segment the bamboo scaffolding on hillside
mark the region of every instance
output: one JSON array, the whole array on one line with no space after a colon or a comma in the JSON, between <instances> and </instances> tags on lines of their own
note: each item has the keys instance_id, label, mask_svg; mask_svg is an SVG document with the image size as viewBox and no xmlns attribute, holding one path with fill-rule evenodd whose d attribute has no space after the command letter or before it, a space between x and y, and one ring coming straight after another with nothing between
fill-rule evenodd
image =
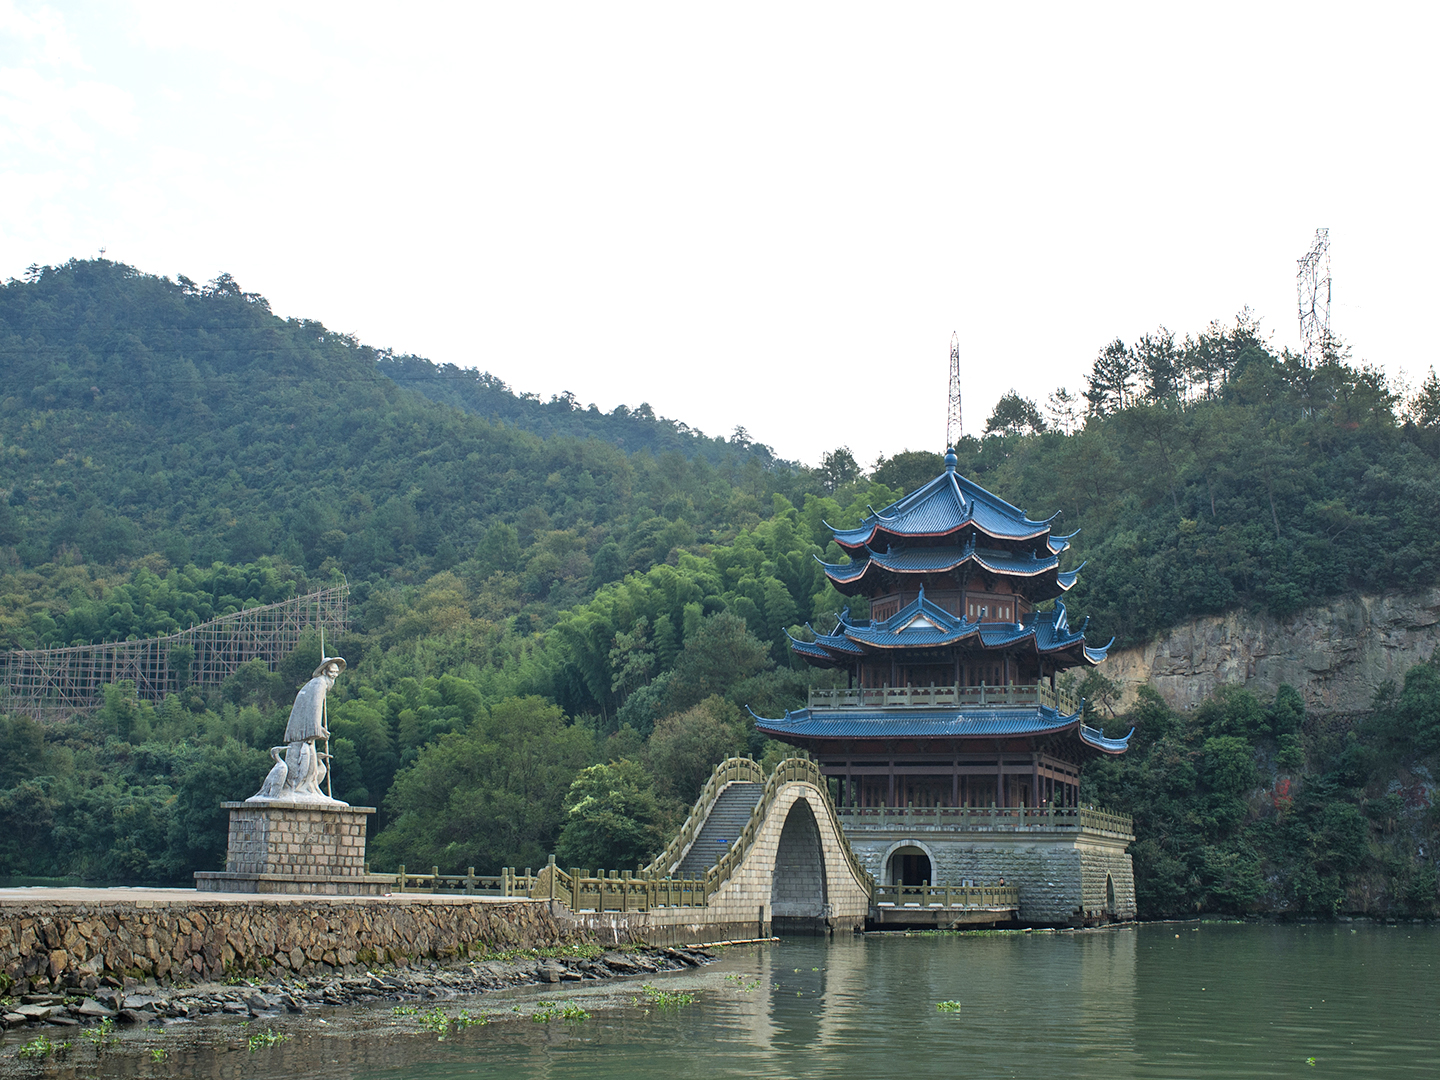
<instances>
[{"instance_id":1,"label":"bamboo scaffolding on hillside","mask_svg":"<svg viewBox=\"0 0 1440 1080\"><path fill-rule=\"evenodd\" d=\"M0 711L26 715L39 719L57 719L92 710L103 703L103 686L126 680L133 681L139 699L156 703L187 685L216 686L245 663L260 658L271 671L297 647L304 633L318 629L343 634L348 624L348 585L340 585L267 606L245 609L165 637L51 649L0 652ZM173 651L186 646L193 651L188 667L170 662Z\"/></svg>"}]
</instances>

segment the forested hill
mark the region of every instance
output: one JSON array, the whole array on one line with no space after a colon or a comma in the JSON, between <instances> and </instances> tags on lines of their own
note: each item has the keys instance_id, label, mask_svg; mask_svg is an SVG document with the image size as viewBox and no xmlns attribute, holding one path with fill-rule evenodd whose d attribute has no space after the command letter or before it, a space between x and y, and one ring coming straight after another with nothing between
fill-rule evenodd
<instances>
[{"instance_id":1,"label":"forested hill","mask_svg":"<svg viewBox=\"0 0 1440 1080\"><path fill-rule=\"evenodd\" d=\"M113 569L154 553L171 568L272 557L303 572L364 582L390 574L429 576L475 554L490 537L492 569L533 571L528 598L554 610L579 602L604 583L769 512L770 495L806 482L794 468L778 466L763 449L681 435L676 425L629 415L618 419L626 434L664 429L674 438L651 442L703 445L706 452L689 460L675 448L636 453L608 441L610 418L576 410L561 434L546 437L430 402L384 376L388 357L314 321L274 317L265 301L223 276L206 287L145 275L121 264L96 259L39 269L0 288L0 560L0 572L66 563ZM25 634L0 610L3 644L54 644ZM490 385L488 401L518 400Z\"/></svg>"},{"instance_id":2,"label":"forested hill","mask_svg":"<svg viewBox=\"0 0 1440 1080\"><path fill-rule=\"evenodd\" d=\"M378 357L379 369L396 383L438 402L449 404L492 421L507 423L546 437L559 434L580 438L599 438L631 451L645 450L656 455L673 450L688 457L703 456L713 464L721 464L743 451L754 455L768 466L777 464L769 447L751 441L742 426L728 439L710 437L684 423L657 416L646 401L633 409L622 404L606 414L592 404L583 407L571 393L560 393L543 402L536 394L515 391L489 372L438 364L412 355L385 355Z\"/></svg>"}]
</instances>

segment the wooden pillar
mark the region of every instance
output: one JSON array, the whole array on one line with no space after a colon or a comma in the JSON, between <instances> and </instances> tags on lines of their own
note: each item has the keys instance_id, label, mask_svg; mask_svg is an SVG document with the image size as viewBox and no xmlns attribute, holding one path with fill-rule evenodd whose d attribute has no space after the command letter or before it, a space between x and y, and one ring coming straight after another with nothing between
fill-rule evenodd
<instances>
[{"instance_id":1,"label":"wooden pillar","mask_svg":"<svg viewBox=\"0 0 1440 1080\"><path fill-rule=\"evenodd\" d=\"M897 804L895 802L896 788L893 760L889 762L888 785L888 800L887 805L893 807Z\"/></svg>"},{"instance_id":2,"label":"wooden pillar","mask_svg":"<svg viewBox=\"0 0 1440 1080\"><path fill-rule=\"evenodd\" d=\"M996 793L995 805L998 807L1005 807L1004 764L1003 752L997 747L997 770Z\"/></svg>"}]
</instances>

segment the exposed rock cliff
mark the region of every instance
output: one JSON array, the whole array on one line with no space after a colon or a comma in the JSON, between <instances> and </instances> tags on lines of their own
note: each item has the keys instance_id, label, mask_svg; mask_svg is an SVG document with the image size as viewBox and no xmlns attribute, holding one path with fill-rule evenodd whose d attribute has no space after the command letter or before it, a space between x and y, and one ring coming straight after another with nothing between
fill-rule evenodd
<instances>
[{"instance_id":1,"label":"exposed rock cliff","mask_svg":"<svg viewBox=\"0 0 1440 1080\"><path fill-rule=\"evenodd\" d=\"M1440 634L1440 588L1415 593L1345 596L1283 618L1241 611L1193 620L1172 628L1147 645L1113 652L1101 671L1124 686L1124 704L1133 702L1135 688L1144 683L1152 684L1173 708L1182 709L1197 705L1221 685L1244 685L1260 695L1271 695L1281 684L1290 683L1302 693L1308 710L1319 713L1350 713L1368 710L1374 690L1387 679L1399 684L1408 668L1431 657Z\"/></svg>"}]
</instances>

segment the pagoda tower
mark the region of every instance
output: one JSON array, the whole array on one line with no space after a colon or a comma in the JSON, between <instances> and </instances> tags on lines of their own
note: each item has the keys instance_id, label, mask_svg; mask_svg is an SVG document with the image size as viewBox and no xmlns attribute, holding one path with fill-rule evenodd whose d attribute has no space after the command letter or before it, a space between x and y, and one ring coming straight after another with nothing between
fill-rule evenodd
<instances>
[{"instance_id":1,"label":"pagoda tower","mask_svg":"<svg viewBox=\"0 0 1440 1080\"><path fill-rule=\"evenodd\" d=\"M850 842L883 884L957 884L976 879L1019 882L1030 921L1059 921L1134 914L1128 819L1081 806L1080 778L1087 760L1126 753L1129 737L1111 739L1082 721L1082 703L1057 683L1062 671L1102 663L1110 646L1087 646L1084 623L1072 629L1063 599L1080 572L1059 568L1071 537L1052 533L1053 517L1039 522L957 473L953 449L940 476L853 527L833 534L850 561L824 565L826 576L843 595L868 597L871 618L854 621L842 613L833 628L808 642L791 638L791 650L814 666L847 671L849 689L811 689L807 707L774 719L755 717L759 732L813 752L831 785ZM1071 869L1075 880L1048 899L1026 894L1024 882L1064 879ZM1024 833L1036 842L1017 847L1015 837Z\"/></svg>"}]
</instances>

